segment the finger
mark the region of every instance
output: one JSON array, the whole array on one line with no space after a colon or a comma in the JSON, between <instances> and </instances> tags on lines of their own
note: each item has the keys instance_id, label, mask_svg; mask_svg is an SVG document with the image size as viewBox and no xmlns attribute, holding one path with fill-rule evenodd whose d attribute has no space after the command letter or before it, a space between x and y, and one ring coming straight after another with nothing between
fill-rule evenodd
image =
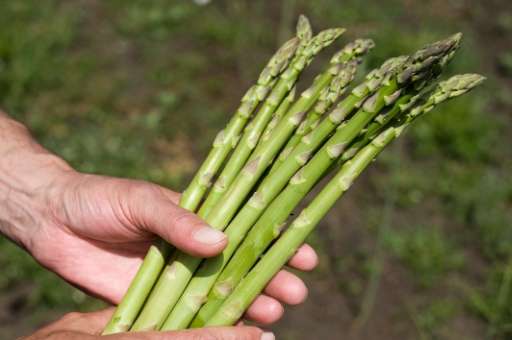
<instances>
[{"instance_id":1,"label":"finger","mask_svg":"<svg viewBox=\"0 0 512 340\"><path fill-rule=\"evenodd\" d=\"M166 332L145 332L125 333L114 335L106 336L105 339L118 340L178 340L210 340L214 339L225 340L275 340L275 336L271 333L265 333L257 327L238 326L240 327L212 327L190 330Z\"/></svg>"},{"instance_id":2,"label":"finger","mask_svg":"<svg viewBox=\"0 0 512 340\"><path fill-rule=\"evenodd\" d=\"M212 228L196 215L187 210L180 207L171 201L168 197L169 193L164 194L164 189L152 184L144 183L142 184L137 184L135 189L130 191L130 197L127 201L129 205L128 210L132 214L132 219L137 226L160 236L178 248L194 256L203 257L208 257L216 255L223 250L227 243L227 237L221 232Z\"/></svg>"},{"instance_id":3,"label":"finger","mask_svg":"<svg viewBox=\"0 0 512 340\"><path fill-rule=\"evenodd\" d=\"M301 279L288 271L283 270L278 272L265 288L265 293L270 296L288 305L296 305L304 302L308 294L307 288Z\"/></svg>"},{"instance_id":4,"label":"finger","mask_svg":"<svg viewBox=\"0 0 512 340\"><path fill-rule=\"evenodd\" d=\"M318 264L318 256L316 252L312 247L307 244L305 244L300 247L296 253L290 260L288 263L290 266L302 271L310 271L314 269Z\"/></svg>"},{"instance_id":5,"label":"finger","mask_svg":"<svg viewBox=\"0 0 512 340\"><path fill-rule=\"evenodd\" d=\"M248 309L246 312L244 317L248 319L264 325L270 324L275 322L281 318L284 312L283 306L275 299L263 294L258 296Z\"/></svg>"}]
</instances>

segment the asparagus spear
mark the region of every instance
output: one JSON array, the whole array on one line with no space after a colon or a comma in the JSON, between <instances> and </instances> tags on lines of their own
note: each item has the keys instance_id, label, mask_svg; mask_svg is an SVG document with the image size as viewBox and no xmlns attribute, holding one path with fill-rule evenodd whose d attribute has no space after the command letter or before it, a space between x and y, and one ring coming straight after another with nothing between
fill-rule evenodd
<instances>
[{"instance_id":1,"label":"asparagus spear","mask_svg":"<svg viewBox=\"0 0 512 340\"><path fill-rule=\"evenodd\" d=\"M270 280L275 275L294 253L338 199L349 189L354 181L361 173L388 144L399 136L404 130L409 125L418 117L434 108L434 106L448 99L465 93L482 82L484 78L478 75L471 74L456 76L440 84L436 91L427 99L425 103L416 107L409 112L404 119L398 120L395 125L388 128L382 132L369 144L356 154L354 158L343 165L337 174L301 213L288 229L269 250L237 287L221 307L205 325L209 326L233 325L239 319L247 308Z\"/></svg>"},{"instance_id":2,"label":"asparagus spear","mask_svg":"<svg viewBox=\"0 0 512 340\"><path fill-rule=\"evenodd\" d=\"M458 47L460 37L452 37L446 40L430 45L416 53L408 59L407 63L395 73L388 76L384 86L365 102L363 106L346 124L339 127L337 131L322 148L292 179L286 188L271 203L257 222L220 275L209 295L207 303L202 307L193 322L193 326L200 326L221 304L273 239L279 235L280 229L288 216L324 173L345 150L350 143L369 122L386 106L396 101L400 93L400 88L405 87L412 82L421 81L422 77L429 73L435 62L445 55ZM254 194L253 206L265 206L261 201L261 196ZM276 178L280 169L285 167L284 165L275 172Z\"/></svg>"},{"instance_id":3,"label":"asparagus spear","mask_svg":"<svg viewBox=\"0 0 512 340\"><path fill-rule=\"evenodd\" d=\"M311 131L318 123L321 117L337 99L340 94L340 92L335 89L332 91L327 91L321 99L315 109L309 113L299 127L296 132L288 142L276 161L275 161L271 171L273 171L284 162L295 146L300 142L301 138ZM358 39L347 45L344 50L343 50L338 53L347 56L353 55L358 56L365 54L375 46L373 40L367 39Z\"/></svg>"},{"instance_id":4,"label":"asparagus spear","mask_svg":"<svg viewBox=\"0 0 512 340\"><path fill-rule=\"evenodd\" d=\"M283 73L280 80L259 111L250 125L250 129L247 129L229 161L221 173L214 185L206 200L199 211L199 215L203 217L208 217L207 212L210 213L233 182L236 177L257 145L261 135L268 124L276 108L294 85L303 69L313 60L313 58L320 50L329 45L345 31L344 29L329 29L320 33L306 43L301 45L297 51L297 55L287 72ZM329 74L318 81L318 87L322 88L326 85L322 84L330 79L333 75ZM303 105L304 101L310 99L303 96L301 101L300 98L296 105Z\"/></svg>"},{"instance_id":5,"label":"asparagus spear","mask_svg":"<svg viewBox=\"0 0 512 340\"><path fill-rule=\"evenodd\" d=\"M322 49L328 46L343 33L344 29L337 28L323 31L309 41L303 48L299 47L297 54L291 62L286 71L282 73L278 82L251 123L252 130L244 134L218 180L225 183L229 182L228 178L232 177L238 173L257 143L260 135L265 128L272 114L283 98L293 87L300 73ZM132 330L152 330L159 329L178 300L201 260L184 253L177 252L175 257L165 266L141 312L132 326ZM231 218L216 206L207 216L203 216L200 209L199 215L205 218L210 225L218 229L224 229ZM209 196L215 193L214 189Z\"/></svg>"},{"instance_id":6,"label":"asparagus spear","mask_svg":"<svg viewBox=\"0 0 512 340\"><path fill-rule=\"evenodd\" d=\"M179 301L164 324L162 330L182 329L186 328L206 298L206 296L223 266L225 265L247 231L254 223L264 207L254 208L249 204L244 206L229 225L225 232L229 240L229 244L219 256L205 261L190 282ZM339 73L333 80L338 84L338 90L345 88L352 79L355 72L356 64L352 63L348 64L344 64ZM286 122L286 117L291 120L297 112L301 112L300 107L294 105L289 114L286 115L281 124L276 127L277 133L283 130L283 126L289 126L289 130L298 124L295 119L292 124ZM268 149L273 153L266 157L267 161L278 152L279 148ZM288 178L280 177L282 189L292 174ZM273 195L275 196L279 192L280 188L274 187ZM285 142L284 137L289 136L290 132L285 135L281 134L284 140L281 145ZM264 141L262 145L270 145L268 141ZM256 155L260 149L265 147L261 146L255 151ZM275 140L276 138L273 133L271 139ZM307 89L306 93L312 92ZM268 163L263 161L262 164ZM265 167L261 167L262 171Z\"/></svg>"},{"instance_id":7,"label":"asparagus spear","mask_svg":"<svg viewBox=\"0 0 512 340\"><path fill-rule=\"evenodd\" d=\"M299 38L293 38L284 44L274 55L263 70L258 79L257 84L251 87L243 97L239 108L224 130L219 133L214 141L212 149L195 176L181 197L180 206L191 211L195 211L206 190L210 185L211 178L215 175L233 147L235 147L239 135L255 108L267 95L275 85L277 77L285 70L292 59L299 45ZM171 249L165 242L161 241L151 246L140 268L122 300L102 334L111 334L126 331L131 326L163 267Z\"/></svg>"}]
</instances>

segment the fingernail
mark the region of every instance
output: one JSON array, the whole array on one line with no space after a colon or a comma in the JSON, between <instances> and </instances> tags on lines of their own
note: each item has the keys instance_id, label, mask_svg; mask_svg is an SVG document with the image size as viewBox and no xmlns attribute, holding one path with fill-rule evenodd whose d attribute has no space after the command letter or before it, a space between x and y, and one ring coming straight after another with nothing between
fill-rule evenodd
<instances>
[{"instance_id":1,"label":"fingernail","mask_svg":"<svg viewBox=\"0 0 512 340\"><path fill-rule=\"evenodd\" d=\"M222 241L226 238L225 234L221 232L210 227L203 227L194 233L193 238L197 241L206 244L211 245L216 244Z\"/></svg>"},{"instance_id":2,"label":"fingernail","mask_svg":"<svg viewBox=\"0 0 512 340\"><path fill-rule=\"evenodd\" d=\"M262 334L261 339L262 340L275 340L275 335L273 333L269 332L266 332Z\"/></svg>"}]
</instances>

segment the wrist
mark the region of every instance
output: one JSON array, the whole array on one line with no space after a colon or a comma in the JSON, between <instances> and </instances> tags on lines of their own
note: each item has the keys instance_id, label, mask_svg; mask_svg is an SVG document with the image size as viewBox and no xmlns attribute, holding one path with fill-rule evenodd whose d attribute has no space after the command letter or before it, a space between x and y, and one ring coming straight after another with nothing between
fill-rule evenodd
<instances>
[{"instance_id":1,"label":"wrist","mask_svg":"<svg viewBox=\"0 0 512 340\"><path fill-rule=\"evenodd\" d=\"M52 154L35 142L24 126L8 118L0 112L0 232L17 243L21 246L30 250L30 235L34 233L36 228L40 228L48 216L49 204L60 182L65 181L74 171L64 160Z\"/></svg>"}]
</instances>

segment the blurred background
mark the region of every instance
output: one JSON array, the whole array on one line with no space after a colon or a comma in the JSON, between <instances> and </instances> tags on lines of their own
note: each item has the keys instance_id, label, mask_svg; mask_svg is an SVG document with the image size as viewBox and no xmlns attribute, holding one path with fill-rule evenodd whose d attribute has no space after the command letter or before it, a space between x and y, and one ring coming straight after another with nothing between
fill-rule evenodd
<instances>
[{"instance_id":1,"label":"blurred background","mask_svg":"<svg viewBox=\"0 0 512 340\"><path fill-rule=\"evenodd\" d=\"M508 0L343 0L225 1L21 0L0 2L0 105L32 130L38 140L82 171L149 180L182 191L207 151L215 135L231 115L245 89L249 87L272 52L293 33L298 13L308 14L316 31L336 25L349 29L337 47L356 37L372 37L378 44L361 66L360 76L390 56L409 53L427 43L461 30L465 35L464 45L448 73L479 72L490 78L482 88L439 109L414 126L401 141L394 143L336 206L310 241L320 253L321 263L317 271L303 275L312 290L306 304L288 309L285 318L274 327L279 339L512 339L512 3ZM2 237L0 241L0 338L9 339L25 334L70 310L93 310L103 306L39 267L32 259ZM305 86L335 48L323 52L305 74L300 86Z\"/></svg>"}]
</instances>

